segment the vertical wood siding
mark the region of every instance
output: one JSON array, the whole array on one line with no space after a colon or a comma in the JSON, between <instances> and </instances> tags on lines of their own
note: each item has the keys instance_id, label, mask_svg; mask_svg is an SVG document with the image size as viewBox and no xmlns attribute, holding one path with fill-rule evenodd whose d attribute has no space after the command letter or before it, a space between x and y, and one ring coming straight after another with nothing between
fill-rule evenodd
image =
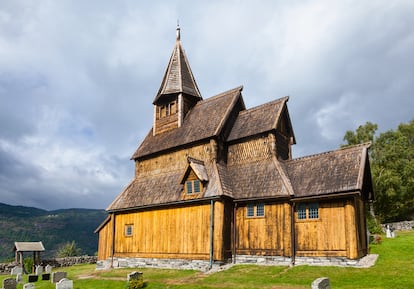
<instances>
[{"instance_id":1,"label":"vertical wood siding","mask_svg":"<svg viewBox=\"0 0 414 289\"><path fill-rule=\"evenodd\" d=\"M179 258L185 258L208 259L210 246L209 242L210 238L210 205L200 205L197 206L174 208L146 211L117 215L116 222L115 237L115 256L136 257ZM124 235L124 231L125 225L133 225L133 234L129 237ZM217 219L220 218L219 209L219 205L217 205ZM216 226L220 228L220 221L218 220ZM215 245L220 248L219 242Z\"/></svg>"},{"instance_id":2,"label":"vertical wood siding","mask_svg":"<svg viewBox=\"0 0 414 289\"><path fill-rule=\"evenodd\" d=\"M356 229L357 224L354 199L331 202L319 202L319 218L314 220L310 219L302 220L297 220L297 212L295 212L296 248L297 256L345 256L351 259L359 258L358 249L362 245L357 239L361 239Z\"/></svg>"},{"instance_id":3,"label":"vertical wood siding","mask_svg":"<svg viewBox=\"0 0 414 289\"><path fill-rule=\"evenodd\" d=\"M290 240L291 236L290 215L290 206L286 203L280 204L265 204L265 217L246 217L246 206L238 206L236 213L236 254L263 255L291 256Z\"/></svg>"},{"instance_id":4,"label":"vertical wood siding","mask_svg":"<svg viewBox=\"0 0 414 289\"><path fill-rule=\"evenodd\" d=\"M111 256L112 242L112 219L106 223L100 230L99 232L98 249L98 260L104 260L110 257Z\"/></svg>"}]
</instances>

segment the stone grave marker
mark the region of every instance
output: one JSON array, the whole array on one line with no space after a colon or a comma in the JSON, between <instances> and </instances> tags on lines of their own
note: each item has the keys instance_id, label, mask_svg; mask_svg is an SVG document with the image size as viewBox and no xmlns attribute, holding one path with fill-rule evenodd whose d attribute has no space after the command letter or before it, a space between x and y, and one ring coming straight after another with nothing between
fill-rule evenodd
<instances>
[{"instance_id":1,"label":"stone grave marker","mask_svg":"<svg viewBox=\"0 0 414 289\"><path fill-rule=\"evenodd\" d=\"M19 283L23 281L22 274L20 273L19 272L16 276L16 282Z\"/></svg>"},{"instance_id":2,"label":"stone grave marker","mask_svg":"<svg viewBox=\"0 0 414 289\"><path fill-rule=\"evenodd\" d=\"M64 278L62 279L57 283L56 284L56 289L73 289L73 280L69 280L69 279Z\"/></svg>"},{"instance_id":3,"label":"stone grave marker","mask_svg":"<svg viewBox=\"0 0 414 289\"><path fill-rule=\"evenodd\" d=\"M52 266L48 264L45 268L45 273L52 273L52 269L53 267Z\"/></svg>"},{"instance_id":4,"label":"stone grave marker","mask_svg":"<svg viewBox=\"0 0 414 289\"><path fill-rule=\"evenodd\" d=\"M50 280L50 273L43 273L42 276L42 280Z\"/></svg>"},{"instance_id":5,"label":"stone grave marker","mask_svg":"<svg viewBox=\"0 0 414 289\"><path fill-rule=\"evenodd\" d=\"M17 285L16 279L15 281L13 278L7 278L3 280L3 289L16 289Z\"/></svg>"},{"instance_id":6,"label":"stone grave marker","mask_svg":"<svg viewBox=\"0 0 414 289\"><path fill-rule=\"evenodd\" d=\"M19 266L16 266L12 268L11 271L11 275L13 275L22 274L23 272L23 268Z\"/></svg>"},{"instance_id":7,"label":"stone grave marker","mask_svg":"<svg viewBox=\"0 0 414 289\"><path fill-rule=\"evenodd\" d=\"M38 280L38 275L36 275L30 274L32 275L28 275L28 281L29 283L33 282L37 282Z\"/></svg>"},{"instance_id":8,"label":"stone grave marker","mask_svg":"<svg viewBox=\"0 0 414 289\"><path fill-rule=\"evenodd\" d=\"M23 285L23 289L35 289L35 285L32 283L28 283Z\"/></svg>"},{"instance_id":9,"label":"stone grave marker","mask_svg":"<svg viewBox=\"0 0 414 289\"><path fill-rule=\"evenodd\" d=\"M53 272L52 274L51 281L52 283L56 283L60 281L62 279L66 278L67 276L67 272Z\"/></svg>"},{"instance_id":10,"label":"stone grave marker","mask_svg":"<svg viewBox=\"0 0 414 289\"><path fill-rule=\"evenodd\" d=\"M135 271L127 275L127 278L128 288L143 288L144 284L143 279L143 274L144 273Z\"/></svg>"},{"instance_id":11,"label":"stone grave marker","mask_svg":"<svg viewBox=\"0 0 414 289\"><path fill-rule=\"evenodd\" d=\"M330 284L330 280L328 279L330 278L324 277L316 279L312 282L311 289L331 289Z\"/></svg>"},{"instance_id":12,"label":"stone grave marker","mask_svg":"<svg viewBox=\"0 0 414 289\"><path fill-rule=\"evenodd\" d=\"M35 274L39 276L43 273L43 266L39 265L37 265L35 270Z\"/></svg>"}]
</instances>

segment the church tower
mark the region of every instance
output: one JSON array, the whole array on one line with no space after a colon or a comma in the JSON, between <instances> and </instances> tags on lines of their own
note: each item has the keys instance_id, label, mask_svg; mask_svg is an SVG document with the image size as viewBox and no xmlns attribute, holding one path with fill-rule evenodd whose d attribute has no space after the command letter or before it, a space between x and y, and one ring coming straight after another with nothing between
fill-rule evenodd
<instances>
[{"instance_id":1,"label":"church tower","mask_svg":"<svg viewBox=\"0 0 414 289\"><path fill-rule=\"evenodd\" d=\"M180 40L180 27L177 25L176 36L176 42L167 67L159 90L153 102L154 106L154 115L153 136L173 129L181 127L185 117L189 110L202 98L196 83Z\"/></svg>"}]
</instances>

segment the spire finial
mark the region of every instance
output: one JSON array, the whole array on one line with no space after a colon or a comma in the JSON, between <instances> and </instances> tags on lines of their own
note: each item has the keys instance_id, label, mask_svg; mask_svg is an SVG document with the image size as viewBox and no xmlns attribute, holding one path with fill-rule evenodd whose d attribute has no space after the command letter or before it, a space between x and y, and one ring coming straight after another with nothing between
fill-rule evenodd
<instances>
[{"instance_id":1,"label":"spire finial","mask_svg":"<svg viewBox=\"0 0 414 289\"><path fill-rule=\"evenodd\" d=\"M180 41L180 31L179 20L177 20L176 36L176 40L179 41Z\"/></svg>"}]
</instances>

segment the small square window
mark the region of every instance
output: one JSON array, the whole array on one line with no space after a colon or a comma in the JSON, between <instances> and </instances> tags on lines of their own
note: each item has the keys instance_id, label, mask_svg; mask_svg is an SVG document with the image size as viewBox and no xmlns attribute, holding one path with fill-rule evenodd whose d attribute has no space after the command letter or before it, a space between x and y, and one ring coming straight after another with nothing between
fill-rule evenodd
<instances>
[{"instance_id":1,"label":"small square window","mask_svg":"<svg viewBox=\"0 0 414 289\"><path fill-rule=\"evenodd\" d=\"M130 225L125 225L125 236L132 236L133 234L133 225L128 224Z\"/></svg>"},{"instance_id":2,"label":"small square window","mask_svg":"<svg viewBox=\"0 0 414 289\"><path fill-rule=\"evenodd\" d=\"M254 217L254 205L250 204L248 204L247 207L247 217Z\"/></svg>"},{"instance_id":3,"label":"small square window","mask_svg":"<svg viewBox=\"0 0 414 289\"><path fill-rule=\"evenodd\" d=\"M297 218L300 220L306 219L306 204L298 204L297 211Z\"/></svg>"},{"instance_id":4,"label":"small square window","mask_svg":"<svg viewBox=\"0 0 414 289\"><path fill-rule=\"evenodd\" d=\"M256 216L264 216L264 204L257 204L256 209Z\"/></svg>"},{"instance_id":5,"label":"small square window","mask_svg":"<svg viewBox=\"0 0 414 289\"><path fill-rule=\"evenodd\" d=\"M318 209L318 203L310 203L309 206L309 219L317 219L319 218Z\"/></svg>"}]
</instances>

